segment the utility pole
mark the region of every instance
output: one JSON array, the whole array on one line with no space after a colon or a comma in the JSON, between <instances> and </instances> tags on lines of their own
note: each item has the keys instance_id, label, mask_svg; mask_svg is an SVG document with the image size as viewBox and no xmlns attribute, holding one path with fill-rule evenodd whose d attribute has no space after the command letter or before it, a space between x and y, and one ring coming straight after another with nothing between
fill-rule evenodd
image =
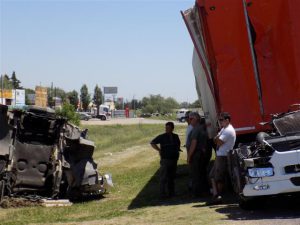
<instances>
[{"instance_id":1,"label":"utility pole","mask_svg":"<svg viewBox=\"0 0 300 225\"><path fill-rule=\"evenodd\" d=\"M134 118L136 113L135 108L135 93L133 96L133 111L134 109L133 113L135 114L133 116Z\"/></svg>"},{"instance_id":2,"label":"utility pole","mask_svg":"<svg viewBox=\"0 0 300 225\"><path fill-rule=\"evenodd\" d=\"M133 110L135 110L135 95L133 95Z\"/></svg>"},{"instance_id":3,"label":"utility pole","mask_svg":"<svg viewBox=\"0 0 300 225\"><path fill-rule=\"evenodd\" d=\"M4 105L3 92L3 75L1 75L1 101L2 105Z\"/></svg>"}]
</instances>

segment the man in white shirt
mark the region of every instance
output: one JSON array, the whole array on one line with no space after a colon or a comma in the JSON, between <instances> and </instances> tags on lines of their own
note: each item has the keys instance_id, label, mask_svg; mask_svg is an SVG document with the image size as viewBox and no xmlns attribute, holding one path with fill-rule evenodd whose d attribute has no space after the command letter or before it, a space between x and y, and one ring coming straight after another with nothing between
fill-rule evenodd
<instances>
[{"instance_id":1,"label":"man in white shirt","mask_svg":"<svg viewBox=\"0 0 300 225\"><path fill-rule=\"evenodd\" d=\"M227 177L228 171L227 155L229 151L233 149L236 139L236 133L233 127L230 122L231 118L230 113L224 112L219 115L219 123L222 128L218 135L213 139L217 147L215 163L210 173L211 183L212 181L213 194L213 198L210 204L218 204L222 202L221 194L223 189L225 178Z\"/></svg>"}]
</instances>

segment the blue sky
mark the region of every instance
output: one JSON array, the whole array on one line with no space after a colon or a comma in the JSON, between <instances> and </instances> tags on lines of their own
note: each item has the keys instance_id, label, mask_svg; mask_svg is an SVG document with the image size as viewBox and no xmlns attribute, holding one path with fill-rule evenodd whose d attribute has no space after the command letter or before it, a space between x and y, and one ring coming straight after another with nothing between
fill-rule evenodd
<instances>
[{"instance_id":1,"label":"blue sky","mask_svg":"<svg viewBox=\"0 0 300 225\"><path fill-rule=\"evenodd\" d=\"M92 93L96 83L100 86L118 86L118 96L130 100L134 97L140 99L151 94L160 94L165 97L175 97L179 102L186 101L192 102L197 99L192 64L192 55L193 45L180 14L180 10L184 10L193 6L194 0L130 0L115 0L73 1L67 0L61 1L55 0L51 1L1 0L1 20L0 73L10 75L14 71L24 87L34 88L34 85L51 86L51 83L68 91L75 90L79 91L82 84L86 84Z\"/></svg>"}]
</instances>

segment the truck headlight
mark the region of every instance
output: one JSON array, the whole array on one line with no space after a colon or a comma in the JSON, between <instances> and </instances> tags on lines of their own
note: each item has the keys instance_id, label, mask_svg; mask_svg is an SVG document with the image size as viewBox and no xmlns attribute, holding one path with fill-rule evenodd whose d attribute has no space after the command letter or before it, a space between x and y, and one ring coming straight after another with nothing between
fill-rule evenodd
<instances>
[{"instance_id":1,"label":"truck headlight","mask_svg":"<svg viewBox=\"0 0 300 225\"><path fill-rule=\"evenodd\" d=\"M274 172L273 168L249 168L248 171L249 176L252 177L256 178L261 177L266 177L273 176L274 174Z\"/></svg>"}]
</instances>

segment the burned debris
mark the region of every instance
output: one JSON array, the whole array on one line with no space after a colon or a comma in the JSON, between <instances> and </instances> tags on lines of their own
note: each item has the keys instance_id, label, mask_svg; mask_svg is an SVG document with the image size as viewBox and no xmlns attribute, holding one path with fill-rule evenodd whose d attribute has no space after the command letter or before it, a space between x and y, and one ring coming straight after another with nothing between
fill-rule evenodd
<instances>
[{"instance_id":1,"label":"burned debris","mask_svg":"<svg viewBox=\"0 0 300 225\"><path fill-rule=\"evenodd\" d=\"M81 199L90 196L98 196L105 193L109 185L112 185L111 179L111 175L100 175L97 170L97 165L93 159L93 155L95 147L93 142L85 138L87 130L82 131L77 127L67 122L65 118L57 116L53 110L44 108L32 107L25 110L18 110L8 111L8 107L0 104L0 203L4 196L25 196L36 195L54 199L67 198L71 200Z\"/></svg>"}]
</instances>

